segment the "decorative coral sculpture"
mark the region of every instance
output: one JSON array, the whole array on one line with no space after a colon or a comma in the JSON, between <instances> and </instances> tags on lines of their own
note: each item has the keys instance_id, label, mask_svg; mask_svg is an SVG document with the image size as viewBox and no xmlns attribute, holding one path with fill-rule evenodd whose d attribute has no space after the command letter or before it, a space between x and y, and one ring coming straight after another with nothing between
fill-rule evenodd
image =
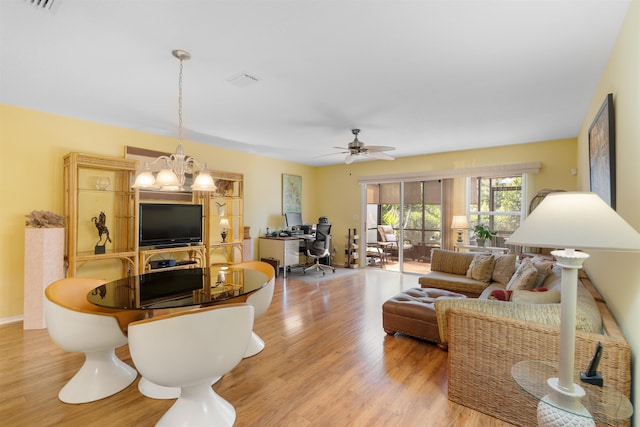
<instances>
[{"instance_id":1,"label":"decorative coral sculpture","mask_svg":"<svg viewBox=\"0 0 640 427\"><path fill-rule=\"evenodd\" d=\"M64 218L61 216L49 211L35 210L29 214L24 216L28 218L26 221L25 225L36 228L60 228L64 226Z\"/></svg>"}]
</instances>

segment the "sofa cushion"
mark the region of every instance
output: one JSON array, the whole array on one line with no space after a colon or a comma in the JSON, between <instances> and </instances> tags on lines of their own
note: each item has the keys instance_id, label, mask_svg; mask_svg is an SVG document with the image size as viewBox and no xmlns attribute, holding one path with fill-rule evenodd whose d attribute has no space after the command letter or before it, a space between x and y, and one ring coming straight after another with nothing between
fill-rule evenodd
<instances>
[{"instance_id":1,"label":"sofa cushion","mask_svg":"<svg viewBox=\"0 0 640 427\"><path fill-rule=\"evenodd\" d=\"M554 264L549 274L543 282L542 286L550 290L561 290L562 267L556 264Z\"/></svg>"},{"instance_id":2,"label":"sofa cushion","mask_svg":"<svg viewBox=\"0 0 640 427\"><path fill-rule=\"evenodd\" d=\"M481 299L486 300L490 298L490 294L495 290L506 290L506 285L498 282L491 282L482 292L478 297L478 299Z\"/></svg>"},{"instance_id":3,"label":"sofa cushion","mask_svg":"<svg viewBox=\"0 0 640 427\"><path fill-rule=\"evenodd\" d=\"M531 260L527 258L522 261L516 270L506 287L507 290L525 290L532 289L535 285L538 272L531 262Z\"/></svg>"},{"instance_id":4,"label":"sofa cushion","mask_svg":"<svg viewBox=\"0 0 640 427\"><path fill-rule=\"evenodd\" d=\"M540 287L544 282L551 272L553 265L553 261L536 256L531 261L534 266L538 271L534 287Z\"/></svg>"},{"instance_id":5,"label":"sofa cushion","mask_svg":"<svg viewBox=\"0 0 640 427\"><path fill-rule=\"evenodd\" d=\"M479 254L475 255L466 273L466 277L470 278L484 282L490 282L491 280L495 262L495 257L491 254Z\"/></svg>"},{"instance_id":6,"label":"sofa cushion","mask_svg":"<svg viewBox=\"0 0 640 427\"><path fill-rule=\"evenodd\" d=\"M465 276L468 269L476 254L451 251L442 249L433 249L431 259L431 271L437 271L445 273L455 274Z\"/></svg>"},{"instance_id":7,"label":"sofa cushion","mask_svg":"<svg viewBox=\"0 0 640 427\"><path fill-rule=\"evenodd\" d=\"M530 290L514 290L511 295L511 301L515 303L544 304L552 304L559 303L561 296L560 291L556 290L541 292L537 291L545 288L537 288Z\"/></svg>"},{"instance_id":8,"label":"sofa cushion","mask_svg":"<svg viewBox=\"0 0 640 427\"><path fill-rule=\"evenodd\" d=\"M464 275L460 275L436 271L432 271L418 279L420 286L424 288L438 288L475 297L479 296L489 285L489 283L468 278Z\"/></svg>"},{"instance_id":9,"label":"sofa cushion","mask_svg":"<svg viewBox=\"0 0 640 427\"><path fill-rule=\"evenodd\" d=\"M514 254L502 254L495 256L495 263L492 278L493 281L502 283L506 285L514 274L516 268L516 264L517 256Z\"/></svg>"}]
</instances>

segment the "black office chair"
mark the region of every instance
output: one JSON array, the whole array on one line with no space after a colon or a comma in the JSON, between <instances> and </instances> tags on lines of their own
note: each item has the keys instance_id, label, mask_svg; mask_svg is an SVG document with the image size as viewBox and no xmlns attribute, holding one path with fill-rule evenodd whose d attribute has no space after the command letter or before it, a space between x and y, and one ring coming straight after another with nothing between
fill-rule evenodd
<instances>
[{"instance_id":1,"label":"black office chair","mask_svg":"<svg viewBox=\"0 0 640 427\"><path fill-rule=\"evenodd\" d=\"M335 268L330 265L321 264L320 260L331 256L331 237L330 232L332 224L320 223L316 226L315 240L307 246L307 256L315 261L312 266L303 269L304 274L309 270L322 271L324 277L326 269L331 269L335 274Z\"/></svg>"}]
</instances>

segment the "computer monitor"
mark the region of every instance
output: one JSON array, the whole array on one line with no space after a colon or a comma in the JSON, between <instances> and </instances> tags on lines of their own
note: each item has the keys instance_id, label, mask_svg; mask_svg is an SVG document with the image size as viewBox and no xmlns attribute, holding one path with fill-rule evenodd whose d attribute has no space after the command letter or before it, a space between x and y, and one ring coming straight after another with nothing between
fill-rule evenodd
<instances>
[{"instance_id":1,"label":"computer monitor","mask_svg":"<svg viewBox=\"0 0 640 427\"><path fill-rule=\"evenodd\" d=\"M303 224L302 217L301 213L297 212L287 212L285 214L286 226L289 228L294 228L294 227L298 228L302 226Z\"/></svg>"}]
</instances>

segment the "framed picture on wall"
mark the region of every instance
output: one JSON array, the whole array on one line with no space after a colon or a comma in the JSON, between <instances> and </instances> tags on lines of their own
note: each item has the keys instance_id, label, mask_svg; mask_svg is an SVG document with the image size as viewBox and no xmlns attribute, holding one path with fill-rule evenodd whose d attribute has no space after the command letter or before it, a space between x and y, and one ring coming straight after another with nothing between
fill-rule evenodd
<instances>
[{"instance_id":1,"label":"framed picture on wall","mask_svg":"<svg viewBox=\"0 0 640 427\"><path fill-rule=\"evenodd\" d=\"M294 175L282 174L282 214L291 212L298 213L302 213L302 177Z\"/></svg>"},{"instance_id":2,"label":"framed picture on wall","mask_svg":"<svg viewBox=\"0 0 640 427\"><path fill-rule=\"evenodd\" d=\"M616 204L616 199L615 142L615 128L614 117L613 94L608 94L604 102L598 112L588 132L589 142L589 160L590 182L590 190L598 195L615 210Z\"/></svg>"}]
</instances>

